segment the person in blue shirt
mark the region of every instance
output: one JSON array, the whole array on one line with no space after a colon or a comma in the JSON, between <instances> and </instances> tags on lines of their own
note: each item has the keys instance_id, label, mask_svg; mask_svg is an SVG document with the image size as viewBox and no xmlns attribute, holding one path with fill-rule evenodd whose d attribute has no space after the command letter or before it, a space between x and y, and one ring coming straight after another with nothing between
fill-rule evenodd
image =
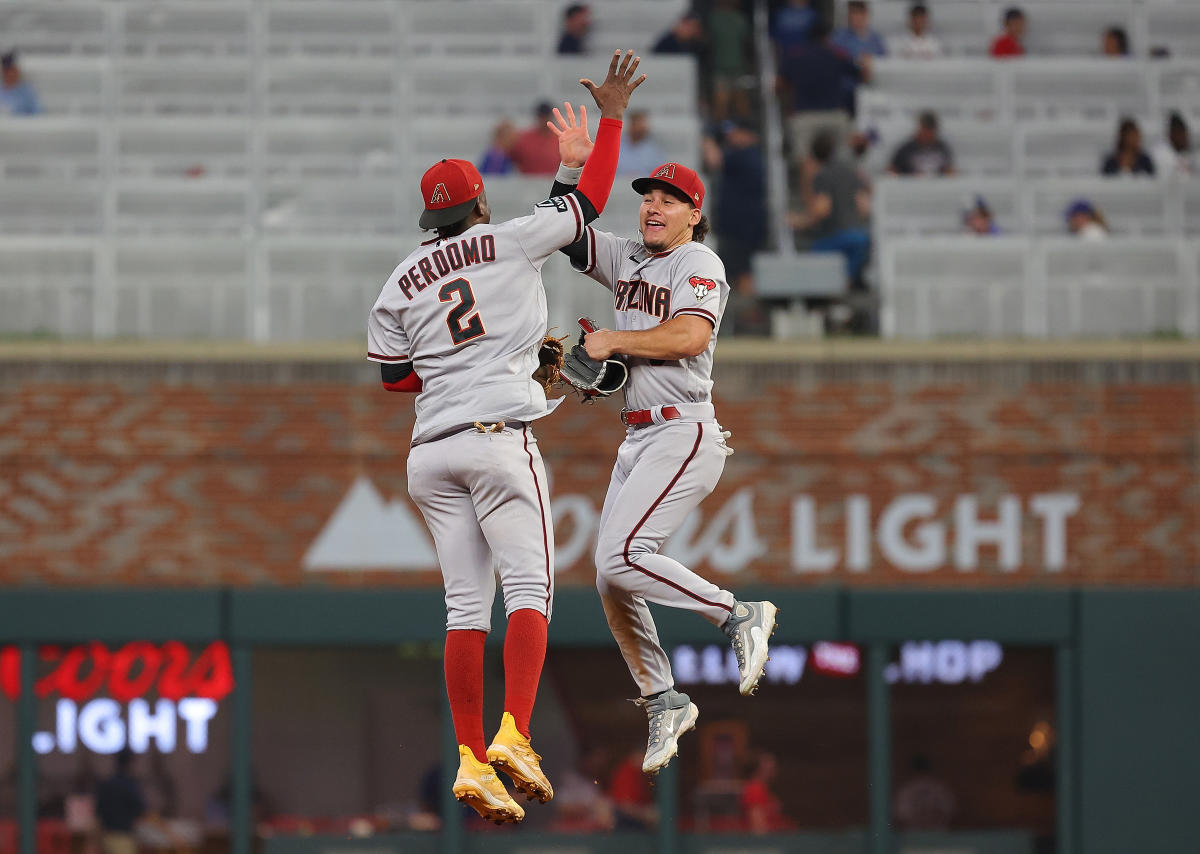
<instances>
[{"instance_id":1,"label":"person in blue shirt","mask_svg":"<svg viewBox=\"0 0 1200 854\"><path fill-rule=\"evenodd\" d=\"M884 41L880 35L870 28L869 9L865 0L849 0L847 6L848 26L836 32L831 40L834 45L842 49L856 61L861 64L864 56L886 56L886 47Z\"/></svg>"},{"instance_id":2,"label":"person in blue shirt","mask_svg":"<svg viewBox=\"0 0 1200 854\"><path fill-rule=\"evenodd\" d=\"M786 4L775 12L770 23L770 35L781 55L791 48L806 44L810 37L810 32L818 17L809 0L789 0Z\"/></svg>"},{"instance_id":3,"label":"person in blue shirt","mask_svg":"<svg viewBox=\"0 0 1200 854\"><path fill-rule=\"evenodd\" d=\"M22 79L15 51L10 51L0 56L0 77L2 81L0 88L0 114L21 115L34 115L40 112L40 106L34 89Z\"/></svg>"}]
</instances>

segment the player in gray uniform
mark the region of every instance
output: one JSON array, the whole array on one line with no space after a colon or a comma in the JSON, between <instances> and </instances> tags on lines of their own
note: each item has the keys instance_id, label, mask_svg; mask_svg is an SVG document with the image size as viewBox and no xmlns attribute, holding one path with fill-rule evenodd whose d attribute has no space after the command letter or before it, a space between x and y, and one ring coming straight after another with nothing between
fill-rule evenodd
<instances>
[{"instance_id":1,"label":"player in gray uniform","mask_svg":"<svg viewBox=\"0 0 1200 854\"><path fill-rule=\"evenodd\" d=\"M416 392L416 419L408 461L409 493L431 530L444 580L448 616L445 656L446 685L461 759L453 790L456 797L496 823L520 821L525 815L490 766L502 769L529 798L547 802L554 793L530 744L529 724L544 658L553 598L553 535L546 473L530 424L555 408L535 378L548 315L540 269L553 252L581 238L585 225L602 211L609 195L619 154L622 116L631 93L646 77L633 78L639 61L632 53L614 55L602 86L583 79L601 110L600 126L588 164L575 191L537 204L530 215L493 225L481 178L471 162L446 159L429 168L420 183L425 206L419 225L437 233L401 262L387 280L368 318L368 359L380 363L383 384L389 391ZM488 747L483 738L483 651L496 587L494 567L499 570L508 622L505 640L505 710L496 736Z\"/></svg>"},{"instance_id":2,"label":"player in gray uniform","mask_svg":"<svg viewBox=\"0 0 1200 854\"><path fill-rule=\"evenodd\" d=\"M688 696L675 690L669 659L660 644L647 601L694 611L722 629L731 641L739 666L741 694L755 692L768 658L768 640L775 627L777 607L769 602L744 602L658 551L694 508L715 488L730 450L711 400L711 376L717 332L729 292L722 261L702 241L709 227L701 211L705 189L695 171L671 161L632 185L643 196L639 214L640 243L587 227L583 239L564 249L575 267L614 292L616 330L601 329L585 336L586 353L596 361L623 355L629 367L622 420L628 430L617 456L601 516L596 554L597 584L609 625L637 685L649 720L649 738L642 771L656 774L677 752L677 738L694 726L699 712ZM554 192L567 191L578 173L578 164L565 164L556 178Z\"/></svg>"}]
</instances>

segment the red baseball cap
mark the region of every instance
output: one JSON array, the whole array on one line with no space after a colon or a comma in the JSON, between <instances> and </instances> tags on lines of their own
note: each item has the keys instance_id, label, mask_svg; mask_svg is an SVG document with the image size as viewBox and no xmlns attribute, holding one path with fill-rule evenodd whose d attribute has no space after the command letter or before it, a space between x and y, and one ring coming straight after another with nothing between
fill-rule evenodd
<instances>
[{"instance_id":1,"label":"red baseball cap","mask_svg":"<svg viewBox=\"0 0 1200 854\"><path fill-rule=\"evenodd\" d=\"M695 171L678 163L670 162L663 164L653 171L650 177L634 179L632 186L636 192L644 194L656 183L664 184L678 192L697 208L701 208L704 200L705 190L703 183Z\"/></svg>"},{"instance_id":2,"label":"red baseball cap","mask_svg":"<svg viewBox=\"0 0 1200 854\"><path fill-rule=\"evenodd\" d=\"M459 159L443 159L428 169L421 178L421 188L425 209L418 222L422 229L432 229L452 224L464 218L471 210L483 189L483 180L474 165L468 161Z\"/></svg>"}]
</instances>

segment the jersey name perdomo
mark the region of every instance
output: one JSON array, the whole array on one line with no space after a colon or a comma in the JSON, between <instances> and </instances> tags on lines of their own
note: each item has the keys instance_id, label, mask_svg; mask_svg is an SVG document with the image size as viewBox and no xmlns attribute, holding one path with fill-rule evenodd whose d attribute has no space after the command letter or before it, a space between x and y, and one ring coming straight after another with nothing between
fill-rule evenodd
<instances>
[{"instance_id":1,"label":"jersey name perdomo","mask_svg":"<svg viewBox=\"0 0 1200 854\"><path fill-rule=\"evenodd\" d=\"M614 289L615 310L620 311L641 311L651 316L658 317L661 322L665 322L670 316L671 290L666 287L635 279L631 281L618 280Z\"/></svg>"},{"instance_id":2,"label":"jersey name perdomo","mask_svg":"<svg viewBox=\"0 0 1200 854\"><path fill-rule=\"evenodd\" d=\"M408 300L412 300L415 294L420 292L446 274L478 264L496 261L495 237L489 233L478 237L448 242L420 260L401 276L397 284Z\"/></svg>"}]
</instances>

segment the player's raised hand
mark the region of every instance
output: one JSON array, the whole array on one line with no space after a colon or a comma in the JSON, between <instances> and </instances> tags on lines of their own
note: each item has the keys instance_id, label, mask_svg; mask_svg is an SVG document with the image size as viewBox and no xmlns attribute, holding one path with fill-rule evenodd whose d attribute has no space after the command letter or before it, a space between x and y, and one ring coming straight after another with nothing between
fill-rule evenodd
<instances>
[{"instance_id":1,"label":"player's raised hand","mask_svg":"<svg viewBox=\"0 0 1200 854\"><path fill-rule=\"evenodd\" d=\"M581 166L585 163L593 148L593 142L588 133L586 106L581 104L578 124L572 104L565 101L566 119L557 107L553 111L554 121L547 121L547 127L558 137L560 160L564 165L573 168Z\"/></svg>"},{"instance_id":2,"label":"player's raised hand","mask_svg":"<svg viewBox=\"0 0 1200 854\"><path fill-rule=\"evenodd\" d=\"M632 92L647 79L645 73L634 80L634 75L640 62L640 57L636 56L633 50L626 51L623 58L619 50L614 52L606 79L598 87L591 79L585 78L578 81L589 90L601 110L601 117L606 118L621 119Z\"/></svg>"}]
</instances>

